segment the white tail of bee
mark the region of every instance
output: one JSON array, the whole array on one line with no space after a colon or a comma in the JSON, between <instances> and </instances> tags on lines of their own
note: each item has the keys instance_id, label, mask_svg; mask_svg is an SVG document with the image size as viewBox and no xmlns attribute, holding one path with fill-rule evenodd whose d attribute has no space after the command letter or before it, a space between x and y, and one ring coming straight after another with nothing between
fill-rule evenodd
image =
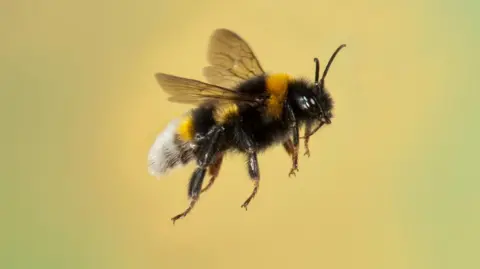
<instances>
[{"instance_id":1,"label":"white tail of bee","mask_svg":"<svg viewBox=\"0 0 480 269\"><path fill-rule=\"evenodd\" d=\"M165 129L157 136L148 154L148 170L150 174L158 178L165 175L169 171L187 164L193 159L193 151L189 144L183 143L176 139L177 128L180 122L178 118L169 123Z\"/></svg>"}]
</instances>

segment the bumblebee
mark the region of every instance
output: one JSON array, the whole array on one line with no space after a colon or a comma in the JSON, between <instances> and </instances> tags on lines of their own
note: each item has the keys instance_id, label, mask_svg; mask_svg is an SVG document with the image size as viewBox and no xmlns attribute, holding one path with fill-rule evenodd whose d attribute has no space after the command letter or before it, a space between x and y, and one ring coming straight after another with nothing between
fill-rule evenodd
<instances>
[{"instance_id":1,"label":"bumblebee","mask_svg":"<svg viewBox=\"0 0 480 269\"><path fill-rule=\"evenodd\" d=\"M257 155L275 145L282 145L291 159L292 165L288 176L294 175L298 171L299 139L304 138L305 155L310 156L308 144L311 136L325 124L330 124L332 118L333 100L324 85L325 78L336 55L346 44L339 46L329 60L321 78L319 80L319 60L314 58L316 79L312 82L302 78L295 78L283 73L269 74L265 72L256 56L248 44L238 34L226 29L216 29L210 37L207 55L209 65L202 69L207 82L180 77L164 73L156 73L154 77L163 90L170 95L169 101L178 103L194 105L193 109L170 122L167 126L157 137L150 150L148 158L148 167L150 174L159 177L166 175L169 171L195 161L196 168L191 176L188 186L188 196L191 202L186 210L172 218L173 224L177 220L184 217L193 209L201 194L208 190L218 177L224 156L228 153L240 153L246 156L249 176L253 183L253 191L241 206L246 209L258 192L260 180L260 173ZM208 184L202 188L207 172L210 177ZM299 130L303 126L305 130L304 137L299 137Z\"/></svg>"}]
</instances>

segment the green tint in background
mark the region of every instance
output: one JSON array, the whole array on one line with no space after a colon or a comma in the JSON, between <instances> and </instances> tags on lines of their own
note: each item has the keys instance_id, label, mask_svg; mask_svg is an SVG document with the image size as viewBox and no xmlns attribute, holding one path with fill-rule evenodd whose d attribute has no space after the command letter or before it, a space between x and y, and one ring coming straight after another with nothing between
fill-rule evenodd
<instances>
[{"instance_id":1,"label":"green tint in background","mask_svg":"<svg viewBox=\"0 0 480 269\"><path fill-rule=\"evenodd\" d=\"M478 102L479 98L477 68L479 60L478 5L475 1L303 1L181 1L173 3L158 1L5 1L0 7L0 88L2 136L0 268L117 268L397 268L402 269L479 268L480 212L478 159L480 130ZM343 42L349 46L338 55L326 83L336 102L334 122L311 139L311 158L300 157L300 171L295 179L287 177L291 161L279 146L259 157L262 179L259 193L247 212L239 207L252 189L242 157L233 155L227 159L213 188L203 196L191 215L173 226L169 219L187 206L186 188L192 165L173 173L160 182L146 173L146 155L155 137L171 119L188 110L188 106L169 103L152 75L159 71L203 80L201 69L206 63L207 40L213 30L222 27L236 31L249 42L266 70L313 78L313 57L319 57L323 67L333 50Z\"/></svg>"}]
</instances>

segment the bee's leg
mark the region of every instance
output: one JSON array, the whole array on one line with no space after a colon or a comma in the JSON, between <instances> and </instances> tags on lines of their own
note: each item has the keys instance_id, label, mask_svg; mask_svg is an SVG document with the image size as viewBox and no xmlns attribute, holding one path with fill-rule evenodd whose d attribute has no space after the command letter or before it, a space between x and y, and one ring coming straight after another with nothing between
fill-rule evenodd
<instances>
[{"instance_id":1,"label":"bee's leg","mask_svg":"<svg viewBox=\"0 0 480 269\"><path fill-rule=\"evenodd\" d=\"M295 167L297 167L296 169L298 172L298 147L296 152L295 149L293 142L290 138L288 140L283 143L283 146L286 151L288 155L292 157L292 168L289 175L290 176L295 174L294 169L295 171Z\"/></svg>"},{"instance_id":2,"label":"bee's leg","mask_svg":"<svg viewBox=\"0 0 480 269\"><path fill-rule=\"evenodd\" d=\"M219 137L223 134L223 127L215 127L212 131L208 136L208 143L204 144L199 150L197 156L197 167L190 179L188 189L188 196L190 199L190 204L188 208L183 212L177 215L172 218L173 224L177 220L184 217L192 210L199 198L200 193L202 185L206 172L207 168L212 162L213 157L217 154Z\"/></svg>"},{"instance_id":3,"label":"bee's leg","mask_svg":"<svg viewBox=\"0 0 480 269\"><path fill-rule=\"evenodd\" d=\"M209 166L209 173L211 177L207 185L201 190L201 194L202 193L208 190L212 185L217 177L221 167L223 159L223 153L218 153L217 156L216 160L214 161L212 165Z\"/></svg>"},{"instance_id":4,"label":"bee's leg","mask_svg":"<svg viewBox=\"0 0 480 269\"><path fill-rule=\"evenodd\" d=\"M304 156L305 154L308 157L310 157L309 143L310 133L312 128L312 124L310 121L306 123L305 131L304 136L305 142L304 140L305 152Z\"/></svg>"},{"instance_id":5,"label":"bee's leg","mask_svg":"<svg viewBox=\"0 0 480 269\"><path fill-rule=\"evenodd\" d=\"M252 192L242 205L241 207L246 209L251 201L256 195L258 191L260 178L259 167L257 157L256 146L254 141L250 135L242 129L242 127L237 125L235 130L238 140L240 144L239 146L243 149L247 156L247 160L248 170L250 178L254 183L254 188Z\"/></svg>"},{"instance_id":6,"label":"bee's leg","mask_svg":"<svg viewBox=\"0 0 480 269\"><path fill-rule=\"evenodd\" d=\"M298 168L298 160L299 140L299 130L296 118L290 105L287 102L286 106L287 118L288 116L290 123L291 121L291 127L293 134L293 138L292 145L293 143L292 163L292 167L290 171L289 176L295 175L295 171L299 171Z\"/></svg>"},{"instance_id":7,"label":"bee's leg","mask_svg":"<svg viewBox=\"0 0 480 269\"><path fill-rule=\"evenodd\" d=\"M245 208L246 211L248 209L247 208L252 199L256 196L259 186L259 181L260 179L258 162L257 157L257 153L256 153L253 149L253 148L248 150L248 169L250 178L254 181L254 188L251 194L244 203L243 203L241 207Z\"/></svg>"},{"instance_id":8,"label":"bee's leg","mask_svg":"<svg viewBox=\"0 0 480 269\"><path fill-rule=\"evenodd\" d=\"M190 203L189 206L186 210L172 218L173 224L179 219L184 217L192 210L199 198L199 193L198 193L201 187L205 174L206 170L205 168L197 167L193 174L192 175L189 184L188 190L188 194L190 199Z\"/></svg>"},{"instance_id":9,"label":"bee's leg","mask_svg":"<svg viewBox=\"0 0 480 269\"><path fill-rule=\"evenodd\" d=\"M288 155L291 156L293 155L293 151L294 151L293 147L293 143L291 139L287 139L283 144L283 146Z\"/></svg>"}]
</instances>

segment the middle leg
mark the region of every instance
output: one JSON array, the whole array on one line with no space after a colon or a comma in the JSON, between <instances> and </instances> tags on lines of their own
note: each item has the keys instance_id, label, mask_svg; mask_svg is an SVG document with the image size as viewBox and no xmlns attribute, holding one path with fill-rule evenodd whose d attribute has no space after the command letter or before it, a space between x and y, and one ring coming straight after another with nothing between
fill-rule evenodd
<instances>
[{"instance_id":1,"label":"middle leg","mask_svg":"<svg viewBox=\"0 0 480 269\"><path fill-rule=\"evenodd\" d=\"M260 178L258 162L257 158L257 154L255 151L251 150L248 153L248 170L250 178L254 181L254 188L251 194L247 199L242 205L241 207L246 209L247 211L247 208L252 199L255 197L258 191Z\"/></svg>"},{"instance_id":2,"label":"middle leg","mask_svg":"<svg viewBox=\"0 0 480 269\"><path fill-rule=\"evenodd\" d=\"M254 184L254 188L252 192L242 205L241 207L246 209L251 201L256 195L258 191L260 177L256 146L255 142L250 135L243 130L241 126L237 126L236 130L238 139L241 147L247 155L248 160L247 162L249 175L251 180L253 180Z\"/></svg>"},{"instance_id":3,"label":"middle leg","mask_svg":"<svg viewBox=\"0 0 480 269\"><path fill-rule=\"evenodd\" d=\"M292 143L291 139L289 139L283 143L283 146L288 155L291 156L293 155L294 150L293 145L293 141Z\"/></svg>"}]
</instances>

